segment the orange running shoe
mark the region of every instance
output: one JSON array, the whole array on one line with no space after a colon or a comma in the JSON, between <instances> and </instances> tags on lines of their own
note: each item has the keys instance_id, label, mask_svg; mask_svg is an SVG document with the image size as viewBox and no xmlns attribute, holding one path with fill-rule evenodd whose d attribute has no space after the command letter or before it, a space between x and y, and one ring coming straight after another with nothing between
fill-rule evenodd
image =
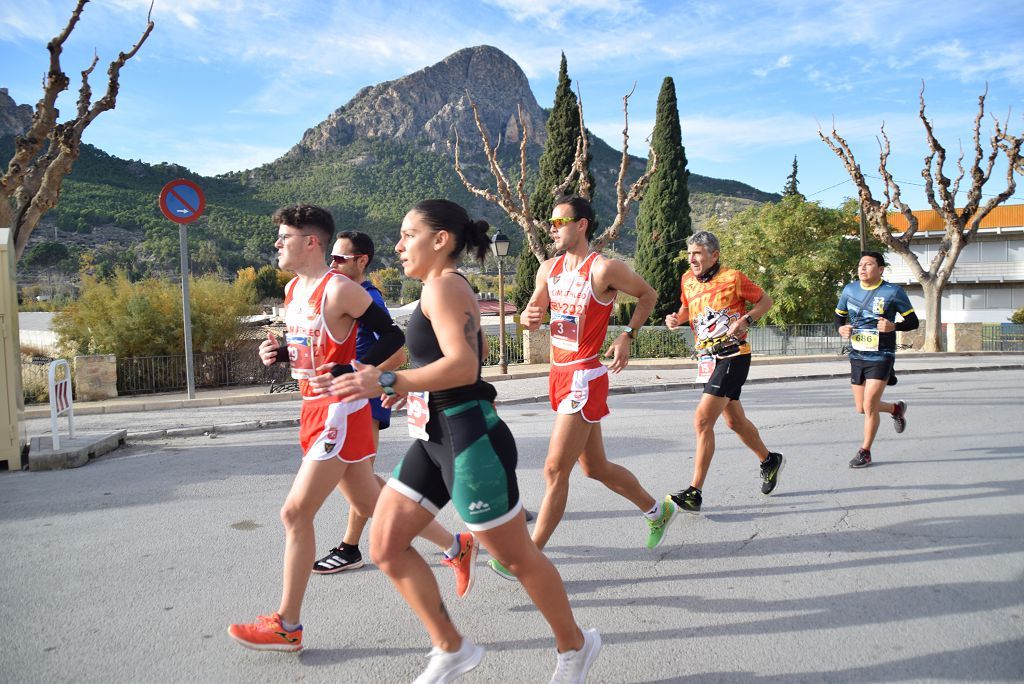
<instances>
[{"instance_id":1,"label":"orange running shoe","mask_svg":"<svg viewBox=\"0 0 1024 684\"><path fill-rule=\"evenodd\" d=\"M456 593L459 598L463 598L467 596L474 585L476 572L475 567L478 545L472 533L465 532L456 534L460 544L459 554L455 558L449 559L443 556L442 563L454 570L456 578Z\"/></svg>"},{"instance_id":2,"label":"orange running shoe","mask_svg":"<svg viewBox=\"0 0 1024 684\"><path fill-rule=\"evenodd\" d=\"M268 650L294 652L302 650L302 626L293 631L285 631L279 614L275 612L271 615L258 616L255 623L247 624L233 624L228 627L228 634L246 648L257 650Z\"/></svg>"}]
</instances>

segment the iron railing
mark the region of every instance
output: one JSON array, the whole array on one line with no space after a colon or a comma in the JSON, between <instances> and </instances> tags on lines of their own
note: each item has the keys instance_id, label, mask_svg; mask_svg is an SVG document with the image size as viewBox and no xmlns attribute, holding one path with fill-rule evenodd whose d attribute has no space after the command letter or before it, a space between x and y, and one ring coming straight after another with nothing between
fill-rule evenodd
<instances>
[{"instance_id":1,"label":"iron railing","mask_svg":"<svg viewBox=\"0 0 1024 684\"><path fill-rule=\"evenodd\" d=\"M521 333L513 333L505 332L505 338L507 363L512 364L521 364L525 361L523 345L523 337ZM483 361L483 365L487 366L500 365L499 335L487 335L488 348L488 354Z\"/></svg>"},{"instance_id":2,"label":"iron railing","mask_svg":"<svg viewBox=\"0 0 1024 684\"><path fill-rule=\"evenodd\" d=\"M842 341L832 324L802 324L785 326L754 326L747 335L754 355L769 355L774 356L797 355L839 354L842 348ZM650 326L639 329L632 351L632 358L688 358L693 351L694 341L692 330L688 325L672 331L660 326ZM606 341L606 345L622 332L622 327L610 327Z\"/></svg>"},{"instance_id":3,"label":"iron railing","mask_svg":"<svg viewBox=\"0 0 1024 684\"><path fill-rule=\"evenodd\" d=\"M265 384L284 381L289 378L289 368L284 365L264 366L255 352L250 350L243 352L194 353L195 387L215 387ZM169 356L127 357L117 359L117 390L119 395L130 395L181 390L187 388L186 364L184 355Z\"/></svg>"},{"instance_id":4,"label":"iron railing","mask_svg":"<svg viewBox=\"0 0 1024 684\"><path fill-rule=\"evenodd\" d=\"M982 328L982 351L1024 351L1024 325L1006 323L1002 324L985 324Z\"/></svg>"}]
</instances>

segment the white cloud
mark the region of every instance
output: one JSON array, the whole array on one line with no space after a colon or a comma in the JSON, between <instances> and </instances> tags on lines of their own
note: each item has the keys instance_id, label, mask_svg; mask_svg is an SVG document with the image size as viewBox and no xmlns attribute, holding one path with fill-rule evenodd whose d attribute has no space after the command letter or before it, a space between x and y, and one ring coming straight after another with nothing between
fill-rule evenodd
<instances>
[{"instance_id":1,"label":"white cloud","mask_svg":"<svg viewBox=\"0 0 1024 684\"><path fill-rule=\"evenodd\" d=\"M756 68L751 72L756 76L763 78L767 76L774 71L787 68L791 66L793 62L793 55L783 55L778 58L774 64Z\"/></svg>"}]
</instances>

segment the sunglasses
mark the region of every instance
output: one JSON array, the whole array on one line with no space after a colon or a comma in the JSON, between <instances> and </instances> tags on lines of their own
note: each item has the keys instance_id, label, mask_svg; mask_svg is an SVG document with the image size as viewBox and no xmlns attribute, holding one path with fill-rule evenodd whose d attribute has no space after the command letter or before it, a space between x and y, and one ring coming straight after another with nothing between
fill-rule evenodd
<instances>
[{"instance_id":1,"label":"sunglasses","mask_svg":"<svg viewBox=\"0 0 1024 684\"><path fill-rule=\"evenodd\" d=\"M362 254L343 255L345 254L331 254L332 264L336 264L341 265L345 264L352 260L357 259Z\"/></svg>"},{"instance_id":2,"label":"sunglasses","mask_svg":"<svg viewBox=\"0 0 1024 684\"><path fill-rule=\"evenodd\" d=\"M549 225L554 228L559 228L565 225L575 222L579 220L578 218L564 217L555 217L548 220Z\"/></svg>"}]
</instances>

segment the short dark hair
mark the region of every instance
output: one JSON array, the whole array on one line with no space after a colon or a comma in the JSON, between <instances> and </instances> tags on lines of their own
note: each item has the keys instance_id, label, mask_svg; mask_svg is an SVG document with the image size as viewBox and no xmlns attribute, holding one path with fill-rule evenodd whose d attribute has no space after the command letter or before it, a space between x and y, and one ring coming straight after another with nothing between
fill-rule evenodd
<instances>
[{"instance_id":1,"label":"short dark hair","mask_svg":"<svg viewBox=\"0 0 1024 684\"><path fill-rule=\"evenodd\" d=\"M450 233L454 240L454 248L450 257L457 260L467 248L471 256L483 263L491 244L488 236L489 224L482 220L472 220L465 209L461 205L446 199L428 199L417 203L413 208L434 233L443 230Z\"/></svg>"},{"instance_id":2,"label":"short dark hair","mask_svg":"<svg viewBox=\"0 0 1024 684\"><path fill-rule=\"evenodd\" d=\"M325 252L329 251L332 244L335 228L333 217L329 211L318 206L307 204L296 204L280 208L273 213L272 222L276 225L289 225L300 229L313 231L321 240Z\"/></svg>"},{"instance_id":3,"label":"short dark hair","mask_svg":"<svg viewBox=\"0 0 1024 684\"><path fill-rule=\"evenodd\" d=\"M886 263L882 254L878 252L874 251L861 251L861 258L866 257L870 257L876 260L876 262L879 267L884 269L886 267Z\"/></svg>"},{"instance_id":4,"label":"short dark hair","mask_svg":"<svg viewBox=\"0 0 1024 684\"><path fill-rule=\"evenodd\" d=\"M587 219L588 223L586 235L587 241L591 240L597 228L597 223L591 203L588 199L578 195L566 195L555 200L552 208L563 205L568 205L572 207L574 220Z\"/></svg>"},{"instance_id":5,"label":"short dark hair","mask_svg":"<svg viewBox=\"0 0 1024 684\"><path fill-rule=\"evenodd\" d=\"M357 231L342 231L336 234L336 240L345 239L350 241L358 254L368 256L367 268L372 261L375 253L375 246L371 237L363 232Z\"/></svg>"}]
</instances>

